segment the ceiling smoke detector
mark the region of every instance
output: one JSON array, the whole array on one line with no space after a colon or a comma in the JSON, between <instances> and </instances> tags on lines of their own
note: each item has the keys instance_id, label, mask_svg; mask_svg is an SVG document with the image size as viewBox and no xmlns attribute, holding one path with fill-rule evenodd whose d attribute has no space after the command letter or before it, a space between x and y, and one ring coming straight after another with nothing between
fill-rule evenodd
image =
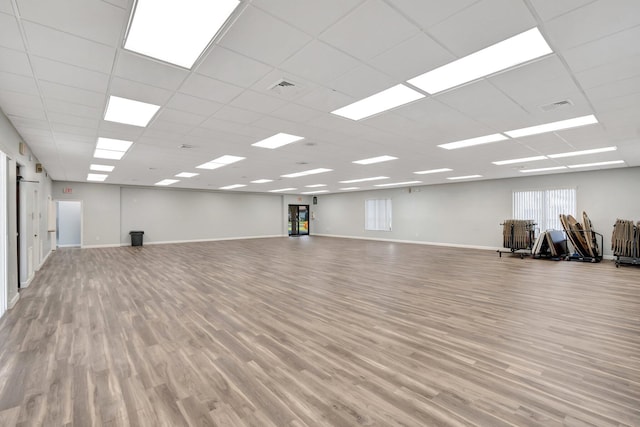
<instances>
[{"instance_id":1,"label":"ceiling smoke detector","mask_svg":"<svg viewBox=\"0 0 640 427\"><path fill-rule=\"evenodd\" d=\"M570 100L561 100L563 101L559 101L544 105L540 106L541 110L546 112L553 111L559 109L573 106L573 102Z\"/></svg>"}]
</instances>

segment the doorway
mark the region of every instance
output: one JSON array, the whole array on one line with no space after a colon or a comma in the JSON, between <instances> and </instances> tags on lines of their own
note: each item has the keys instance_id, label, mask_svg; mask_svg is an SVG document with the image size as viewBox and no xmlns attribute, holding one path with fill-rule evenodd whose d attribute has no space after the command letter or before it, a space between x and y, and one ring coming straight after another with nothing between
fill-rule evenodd
<instances>
[{"instance_id":1,"label":"doorway","mask_svg":"<svg viewBox=\"0 0 640 427\"><path fill-rule=\"evenodd\" d=\"M309 235L309 205L289 205L288 212L288 232L289 236L298 236Z\"/></svg>"},{"instance_id":2,"label":"doorway","mask_svg":"<svg viewBox=\"0 0 640 427\"><path fill-rule=\"evenodd\" d=\"M81 201L58 201L56 204L56 244L58 248L67 247L81 247L82 237L82 205Z\"/></svg>"}]
</instances>

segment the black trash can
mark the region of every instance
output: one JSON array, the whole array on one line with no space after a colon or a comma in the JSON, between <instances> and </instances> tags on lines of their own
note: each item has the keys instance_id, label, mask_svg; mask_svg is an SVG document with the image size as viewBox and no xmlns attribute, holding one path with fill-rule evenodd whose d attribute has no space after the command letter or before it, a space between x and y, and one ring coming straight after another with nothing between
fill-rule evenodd
<instances>
[{"instance_id":1,"label":"black trash can","mask_svg":"<svg viewBox=\"0 0 640 427\"><path fill-rule=\"evenodd\" d=\"M143 237L144 231L130 231L131 241L131 246L143 246Z\"/></svg>"}]
</instances>

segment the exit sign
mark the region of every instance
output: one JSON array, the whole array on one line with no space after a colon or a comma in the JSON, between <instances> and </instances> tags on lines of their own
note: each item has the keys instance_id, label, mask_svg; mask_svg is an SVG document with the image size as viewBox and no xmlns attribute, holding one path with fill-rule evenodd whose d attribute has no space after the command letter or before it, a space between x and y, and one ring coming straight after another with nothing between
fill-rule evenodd
<instances>
[{"instance_id":1,"label":"exit sign","mask_svg":"<svg viewBox=\"0 0 640 427\"><path fill-rule=\"evenodd\" d=\"M71 187L66 187L63 189L63 193L66 194L71 194L73 191Z\"/></svg>"}]
</instances>

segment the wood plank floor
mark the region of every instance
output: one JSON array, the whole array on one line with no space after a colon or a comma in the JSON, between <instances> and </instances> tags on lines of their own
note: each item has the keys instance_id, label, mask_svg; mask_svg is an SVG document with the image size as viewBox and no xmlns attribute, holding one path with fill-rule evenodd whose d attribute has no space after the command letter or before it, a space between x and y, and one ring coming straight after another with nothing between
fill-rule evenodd
<instances>
[{"instance_id":1,"label":"wood plank floor","mask_svg":"<svg viewBox=\"0 0 640 427\"><path fill-rule=\"evenodd\" d=\"M611 261L593 264L498 257L495 252L316 237L306 237L96 249L62 249L54 252L14 308L0 322L0 426L91 426L373 426L640 426L640 268L615 268Z\"/></svg>"}]
</instances>

